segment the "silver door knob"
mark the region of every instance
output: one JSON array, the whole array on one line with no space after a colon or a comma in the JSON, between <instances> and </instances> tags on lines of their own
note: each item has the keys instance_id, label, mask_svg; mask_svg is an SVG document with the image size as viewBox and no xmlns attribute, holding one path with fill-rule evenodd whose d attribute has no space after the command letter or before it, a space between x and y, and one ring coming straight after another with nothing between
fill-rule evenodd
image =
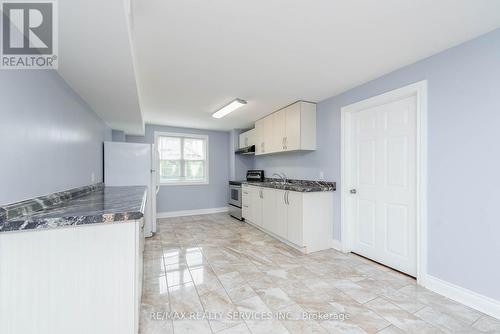
<instances>
[{"instance_id":1,"label":"silver door knob","mask_svg":"<svg viewBox=\"0 0 500 334\"><path fill-rule=\"evenodd\" d=\"M356 194L357 192L357 190L355 189L351 189L350 192L352 194Z\"/></svg>"}]
</instances>

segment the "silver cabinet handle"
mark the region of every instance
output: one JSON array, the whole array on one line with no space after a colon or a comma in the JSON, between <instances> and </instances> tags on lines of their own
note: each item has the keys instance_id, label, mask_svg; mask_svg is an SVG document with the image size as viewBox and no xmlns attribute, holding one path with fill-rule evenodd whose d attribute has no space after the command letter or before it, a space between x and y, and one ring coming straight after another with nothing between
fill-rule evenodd
<instances>
[{"instance_id":1,"label":"silver cabinet handle","mask_svg":"<svg viewBox=\"0 0 500 334\"><path fill-rule=\"evenodd\" d=\"M355 189L350 189L350 193L352 194L356 194L357 192L357 190Z\"/></svg>"},{"instance_id":2,"label":"silver cabinet handle","mask_svg":"<svg viewBox=\"0 0 500 334\"><path fill-rule=\"evenodd\" d=\"M286 205L286 190L283 195L283 200Z\"/></svg>"},{"instance_id":3,"label":"silver cabinet handle","mask_svg":"<svg viewBox=\"0 0 500 334\"><path fill-rule=\"evenodd\" d=\"M285 149L287 149L287 137L285 137Z\"/></svg>"}]
</instances>

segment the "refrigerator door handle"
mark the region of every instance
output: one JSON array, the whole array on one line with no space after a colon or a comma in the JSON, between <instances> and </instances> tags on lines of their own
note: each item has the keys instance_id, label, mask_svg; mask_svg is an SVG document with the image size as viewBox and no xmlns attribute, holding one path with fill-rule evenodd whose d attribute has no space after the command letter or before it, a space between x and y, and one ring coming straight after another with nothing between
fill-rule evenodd
<instances>
[{"instance_id":1,"label":"refrigerator door handle","mask_svg":"<svg viewBox=\"0 0 500 334\"><path fill-rule=\"evenodd\" d=\"M160 189L159 180L159 175L155 169L151 169L151 173L155 174L154 180L155 184L155 194L158 194Z\"/></svg>"}]
</instances>

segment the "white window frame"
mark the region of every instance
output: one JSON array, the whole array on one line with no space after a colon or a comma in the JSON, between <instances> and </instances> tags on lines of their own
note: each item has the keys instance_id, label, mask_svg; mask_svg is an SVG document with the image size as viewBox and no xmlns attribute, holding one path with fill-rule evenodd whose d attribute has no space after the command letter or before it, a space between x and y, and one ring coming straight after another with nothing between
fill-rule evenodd
<instances>
[{"instance_id":1,"label":"white window frame","mask_svg":"<svg viewBox=\"0 0 500 334\"><path fill-rule=\"evenodd\" d=\"M166 132L154 131L154 139L155 165L158 172L156 173L157 177L157 184L160 186L171 186L194 185L209 185L209 135L192 134L186 133ZM203 139L205 143L205 181L183 181L161 182L160 171L160 165L159 152L158 148L159 142L158 138L164 136L173 137L188 138L199 139Z\"/></svg>"}]
</instances>

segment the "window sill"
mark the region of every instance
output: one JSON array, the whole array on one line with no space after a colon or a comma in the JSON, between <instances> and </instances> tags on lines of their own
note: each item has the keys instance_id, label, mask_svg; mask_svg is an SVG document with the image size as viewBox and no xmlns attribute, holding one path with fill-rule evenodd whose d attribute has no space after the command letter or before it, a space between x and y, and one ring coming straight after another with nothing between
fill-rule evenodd
<instances>
[{"instance_id":1,"label":"window sill","mask_svg":"<svg viewBox=\"0 0 500 334\"><path fill-rule=\"evenodd\" d=\"M196 181L194 182L167 182L159 183L159 186L183 186L200 185L207 185L210 183L207 181Z\"/></svg>"}]
</instances>

